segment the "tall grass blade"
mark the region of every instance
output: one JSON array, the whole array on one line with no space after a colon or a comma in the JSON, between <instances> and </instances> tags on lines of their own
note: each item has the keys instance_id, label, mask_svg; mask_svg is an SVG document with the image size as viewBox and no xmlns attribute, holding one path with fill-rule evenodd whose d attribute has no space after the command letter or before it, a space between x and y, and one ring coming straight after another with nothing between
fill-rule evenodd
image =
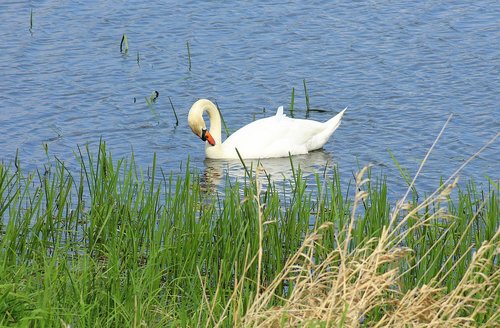
<instances>
[{"instance_id":1,"label":"tall grass blade","mask_svg":"<svg viewBox=\"0 0 500 328\"><path fill-rule=\"evenodd\" d=\"M31 7L30 12L30 23L29 30L31 34L33 30L33 10Z\"/></svg>"},{"instance_id":2,"label":"tall grass blade","mask_svg":"<svg viewBox=\"0 0 500 328\"><path fill-rule=\"evenodd\" d=\"M120 52L124 54L128 53L129 46L128 45L128 39L126 34L123 34L122 37L120 44Z\"/></svg>"},{"instance_id":3,"label":"tall grass blade","mask_svg":"<svg viewBox=\"0 0 500 328\"><path fill-rule=\"evenodd\" d=\"M418 195L417 191L415 187L412 183L408 170L402 166L401 166L399 162L393 154L388 148L387 151L389 154L393 162L400 173L401 176L407 184L409 188L411 188L414 193L417 197L418 200Z\"/></svg>"},{"instance_id":4,"label":"tall grass blade","mask_svg":"<svg viewBox=\"0 0 500 328\"><path fill-rule=\"evenodd\" d=\"M228 137L232 134L227 126L226 122L223 117L222 113L217 102L215 102L217 108L223 124L225 132L226 132L226 137Z\"/></svg>"},{"instance_id":5,"label":"tall grass blade","mask_svg":"<svg viewBox=\"0 0 500 328\"><path fill-rule=\"evenodd\" d=\"M305 97L306 105L306 117L310 116L309 115L310 109L311 111L310 105L309 96L306 84L306 80L304 78L303 80L303 84Z\"/></svg>"},{"instance_id":6,"label":"tall grass blade","mask_svg":"<svg viewBox=\"0 0 500 328\"><path fill-rule=\"evenodd\" d=\"M188 56L188 69L190 72L192 67L191 60L191 55L189 41L186 41L186 44Z\"/></svg>"},{"instance_id":7,"label":"tall grass blade","mask_svg":"<svg viewBox=\"0 0 500 328\"><path fill-rule=\"evenodd\" d=\"M495 326L499 319L498 309L500 278L498 263L500 237L499 222L498 181L481 191L473 182L461 187L454 181L439 187L440 191L420 202L414 198L399 207L399 213L392 210L385 176L374 177L369 167L354 176L356 191L354 195L343 188L338 168L324 172L325 181L317 173L311 182L289 156L292 178L276 183L266 174L267 181L260 175L265 172L260 163L254 168L240 158L245 173L242 179L225 178L220 186L206 187L206 175L186 164L181 175L162 172L155 155L150 166L144 169L135 165L134 154L126 158L114 158L101 139L98 148L78 147L75 155L80 167L70 169L62 160L50 161L42 169L24 173L18 157L11 167L0 162L0 325L5 326L184 326L197 327L342 326Z\"/></svg>"},{"instance_id":8,"label":"tall grass blade","mask_svg":"<svg viewBox=\"0 0 500 328\"><path fill-rule=\"evenodd\" d=\"M174 107L173 103L170 96L168 96L169 101L175 117L176 121L176 126L180 125L179 124L178 115L177 117L176 111Z\"/></svg>"}]
</instances>

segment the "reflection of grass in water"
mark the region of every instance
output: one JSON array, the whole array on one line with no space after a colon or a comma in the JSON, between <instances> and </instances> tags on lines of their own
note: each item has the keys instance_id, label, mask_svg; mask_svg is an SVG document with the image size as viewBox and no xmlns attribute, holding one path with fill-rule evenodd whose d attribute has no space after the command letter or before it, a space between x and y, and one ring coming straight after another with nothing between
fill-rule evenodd
<instances>
[{"instance_id":1,"label":"reflection of grass in water","mask_svg":"<svg viewBox=\"0 0 500 328\"><path fill-rule=\"evenodd\" d=\"M390 208L385 178L373 179L366 168L356 176L356 195L342 194L339 173L335 171L331 180L317 182L318 193L307 192L307 182L296 167L287 189L277 189L271 184L262 192L259 183L260 168L250 170L242 181L227 181L223 198L204 188L200 175L187 167L183 176L166 175L157 166L155 158L146 173L134 164L134 158L114 160L103 143L97 153L79 150L80 171L69 173L62 162L56 162L52 170L28 173L14 172L0 163L0 321L1 325L56 325L93 326L102 324L120 326L293 326L355 326L361 322L367 326L424 325L429 324L455 326L483 324L493 326L498 319L499 283L498 256L500 240L498 186L480 192L472 182L462 190L453 183L442 185L436 194L418 203L415 198ZM363 200L367 208L358 209Z\"/></svg>"}]
</instances>

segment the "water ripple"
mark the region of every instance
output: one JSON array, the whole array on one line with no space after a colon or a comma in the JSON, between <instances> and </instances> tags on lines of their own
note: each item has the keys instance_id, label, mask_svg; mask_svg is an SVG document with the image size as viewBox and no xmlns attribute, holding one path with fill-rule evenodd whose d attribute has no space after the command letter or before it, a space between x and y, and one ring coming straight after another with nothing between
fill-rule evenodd
<instances>
[{"instance_id":1,"label":"water ripple","mask_svg":"<svg viewBox=\"0 0 500 328\"><path fill-rule=\"evenodd\" d=\"M439 1L419 3L333 2L243 3L236 7L232 3L187 1L165 4L157 2L138 3L84 2L0 3L0 83L1 161L12 161L18 148L26 165L35 167L47 159L42 144L48 143L52 154L70 160L77 145L96 145L102 136L117 156L135 153L138 163L148 165L155 151L164 170L177 170L189 157L194 166L205 169L203 146L185 124L188 108L197 98L208 97L218 102L232 131L254 119L272 115L278 106L290 104L291 91L295 88L295 117L305 117L304 79L306 80L312 107L325 109L325 112L310 112L310 118L323 121L349 105L343 124L325 148L349 180L359 164L376 163L398 184L404 186L389 155L389 149L413 174L451 112L454 117L426 167L421 186L431 189L439 176L450 173L499 131L500 31L498 27L498 3L491 1L476 3ZM463 173L480 180L486 175L498 179L499 146L497 141ZM157 89L161 94L152 112L144 99ZM123 33L128 35L129 53L120 54L119 45ZM179 116L180 125L176 128L169 95ZM190 44L192 71L188 70L186 41ZM29 18L32 10L34 27L29 31Z\"/></svg>"}]
</instances>

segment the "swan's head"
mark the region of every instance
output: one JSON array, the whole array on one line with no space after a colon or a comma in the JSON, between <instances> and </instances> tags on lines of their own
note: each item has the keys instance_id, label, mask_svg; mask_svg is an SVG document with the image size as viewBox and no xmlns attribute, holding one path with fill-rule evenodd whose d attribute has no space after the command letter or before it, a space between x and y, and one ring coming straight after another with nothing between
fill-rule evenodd
<instances>
[{"instance_id":1,"label":"swan's head","mask_svg":"<svg viewBox=\"0 0 500 328\"><path fill-rule=\"evenodd\" d=\"M213 146L216 144L214 139L206 127L205 121L203 120L202 111L194 110L194 105L190 111L188 117L188 123L193 133L197 135L201 140L206 141Z\"/></svg>"}]
</instances>

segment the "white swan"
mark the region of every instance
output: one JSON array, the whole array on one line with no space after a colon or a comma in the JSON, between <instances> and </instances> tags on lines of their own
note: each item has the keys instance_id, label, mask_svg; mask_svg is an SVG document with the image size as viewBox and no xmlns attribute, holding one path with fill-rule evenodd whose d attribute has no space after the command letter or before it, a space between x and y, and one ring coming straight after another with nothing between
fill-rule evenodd
<instances>
[{"instance_id":1,"label":"white swan","mask_svg":"<svg viewBox=\"0 0 500 328\"><path fill-rule=\"evenodd\" d=\"M257 120L243 127L232 134L222 144L221 135L221 120L219 112L215 105L208 99L200 99L193 104L188 114L188 123L194 133L204 141L206 141L205 152L207 158L222 159L238 159L237 149L243 159L256 159L261 158L284 157L291 155L305 154L313 150L320 149L327 141L340 124L345 109L328 121L323 123L311 120L289 118L283 112L283 107L279 107L275 116ZM208 131L203 117L204 112L208 113L210 124L210 131Z\"/></svg>"}]
</instances>

